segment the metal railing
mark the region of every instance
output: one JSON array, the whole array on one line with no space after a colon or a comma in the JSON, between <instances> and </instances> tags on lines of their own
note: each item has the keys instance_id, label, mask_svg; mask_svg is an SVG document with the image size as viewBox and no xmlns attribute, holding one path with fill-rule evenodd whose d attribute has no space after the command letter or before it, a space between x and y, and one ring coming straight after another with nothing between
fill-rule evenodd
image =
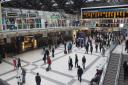
<instances>
[{"instance_id":1,"label":"metal railing","mask_svg":"<svg viewBox=\"0 0 128 85\"><path fill-rule=\"evenodd\" d=\"M118 68L115 81L115 85L118 85L119 73L120 73L121 63L123 55L122 52L123 54L123 46L122 44L122 49L119 60Z\"/></svg>"}]
</instances>

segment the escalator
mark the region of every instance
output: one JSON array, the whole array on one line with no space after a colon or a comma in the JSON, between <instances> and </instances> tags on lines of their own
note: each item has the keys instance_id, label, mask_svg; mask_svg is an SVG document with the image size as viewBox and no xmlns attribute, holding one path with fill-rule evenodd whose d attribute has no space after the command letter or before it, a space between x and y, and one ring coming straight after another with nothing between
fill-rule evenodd
<instances>
[{"instance_id":1,"label":"escalator","mask_svg":"<svg viewBox=\"0 0 128 85\"><path fill-rule=\"evenodd\" d=\"M108 62L107 70L105 75L104 80L102 85L115 85L116 75L117 75L118 65L120 58L120 54L112 53L109 59L109 64Z\"/></svg>"}]
</instances>

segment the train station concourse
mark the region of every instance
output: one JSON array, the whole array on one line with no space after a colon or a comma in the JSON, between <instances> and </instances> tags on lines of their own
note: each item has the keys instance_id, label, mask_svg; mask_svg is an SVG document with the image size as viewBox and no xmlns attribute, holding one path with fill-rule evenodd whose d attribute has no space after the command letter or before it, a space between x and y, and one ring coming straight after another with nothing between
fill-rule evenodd
<instances>
[{"instance_id":1,"label":"train station concourse","mask_svg":"<svg viewBox=\"0 0 128 85\"><path fill-rule=\"evenodd\" d=\"M128 0L1 0L0 3L0 85L128 85Z\"/></svg>"}]
</instances>

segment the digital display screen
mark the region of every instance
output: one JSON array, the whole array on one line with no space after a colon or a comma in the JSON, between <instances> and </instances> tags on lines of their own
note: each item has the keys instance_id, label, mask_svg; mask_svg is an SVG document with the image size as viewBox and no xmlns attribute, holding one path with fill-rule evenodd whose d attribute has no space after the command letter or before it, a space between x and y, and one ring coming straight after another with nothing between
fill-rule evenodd
<instances>
[{"instance_id":1,"label":"digital display screen","mask_svg":"<svg viewBox=\"0 0 128 85\"><path fill-rule=\"evenodd\" d=\"M94 8L88 9L81 9L82 13L82 19L91 18L127 18L128 16L128 8L124 7L125 8L121 7L115 8L116 7L112 8L113 7L109 8L96 8L92 9Z\"/></svg>"}]
</instances>

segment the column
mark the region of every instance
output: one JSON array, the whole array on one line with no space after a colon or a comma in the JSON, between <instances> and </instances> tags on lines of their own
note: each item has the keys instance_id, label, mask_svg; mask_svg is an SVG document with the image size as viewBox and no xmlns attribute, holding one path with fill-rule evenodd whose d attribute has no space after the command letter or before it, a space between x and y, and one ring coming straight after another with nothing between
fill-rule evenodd
<instances>
[{"instance_id":1,"label":"column","mask_svg":"<svg viewBox=\"0 0 128 85\"><path fill-rule=\"evenodd\" d=\"M0 33L2 30L2 13L1 4L1 0L0 2Z\"/></svg>"}]
</instances>

